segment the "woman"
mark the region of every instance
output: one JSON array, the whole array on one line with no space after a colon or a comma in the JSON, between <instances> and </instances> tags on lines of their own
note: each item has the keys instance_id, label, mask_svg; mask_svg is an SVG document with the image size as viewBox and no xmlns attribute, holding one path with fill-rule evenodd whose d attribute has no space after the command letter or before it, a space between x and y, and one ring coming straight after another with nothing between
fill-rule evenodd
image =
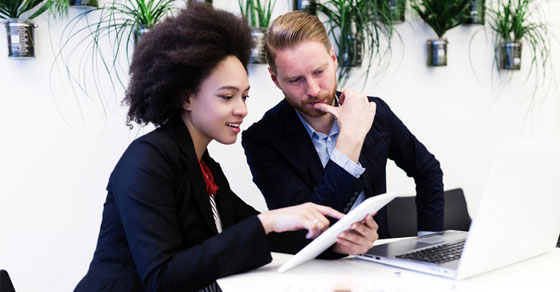
<instances>
[{"instance_id":1,"label":"woman","mask_svg":"<svg viewBox=\"0 0 560 292\"><path fill-rule=\"evenodd\" d=\"M124 153L111 175L97 247L88 272L75 291L193 291L215 287L214 281L218 278L258 267L271 261L270 249L296 251L308 242L296 233L287 233L285 237L268 233L307 229L307 238L315 237L330 225L326 216L338 218L344 215L328 207L310 204L275 210L260 214L241 200L232 192L220 167L205 150L212 139L228 145L235 142L247 110L245 104L249 89L246 70L251 48L250 29L242 20L227 12L214 10L211 6L201 4L192 6L157 26L147 34L136 49L130 69L131 79L124 102L129 105L128 122L143 124L153 123L157 129L133 142Z\"/></svg>"}]
</instances>

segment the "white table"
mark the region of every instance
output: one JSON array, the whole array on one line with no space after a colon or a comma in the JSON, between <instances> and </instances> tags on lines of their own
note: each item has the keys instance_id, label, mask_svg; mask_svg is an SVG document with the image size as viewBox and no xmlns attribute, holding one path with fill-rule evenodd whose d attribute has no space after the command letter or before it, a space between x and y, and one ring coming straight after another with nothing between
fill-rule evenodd
<instances>
[{"instance_id":1,"label":"white table","mask_svg":"<svg viewBox=\"0 0 560 292\"><path fill-rule=\"evenodd\" d=\"M281 274L277 272L278 268L293 255L272 252L273 261L269 264L247 273L235 275L219 279L218 283L224 292L277 291L373 291L434 291L471 291L475 292L486 291L560 291L560 247L550 252L509 266L460 281L453 280L365 261L352 257L336 260L313 260Z\"/></svg>"}]
</instances>

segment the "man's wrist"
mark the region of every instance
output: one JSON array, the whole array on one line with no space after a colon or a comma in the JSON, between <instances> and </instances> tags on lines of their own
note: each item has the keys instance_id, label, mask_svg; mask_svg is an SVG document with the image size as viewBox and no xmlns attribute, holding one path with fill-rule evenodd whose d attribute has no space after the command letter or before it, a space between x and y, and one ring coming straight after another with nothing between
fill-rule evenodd
<instances>
[{"instance_id":1,"label":"man's wrist","mask_svg":"<svg viewBox=\"0 0 560 292\"><path fill-rule=\"evenodd\" d=\"M357 139L353 137L349 137L345 135L342 135L342 130L338 137L335 147L337 149L346 156L353 161L357 163L359 159L360 152L363 144L363 139Z\"/></svg>"}]
</instances>

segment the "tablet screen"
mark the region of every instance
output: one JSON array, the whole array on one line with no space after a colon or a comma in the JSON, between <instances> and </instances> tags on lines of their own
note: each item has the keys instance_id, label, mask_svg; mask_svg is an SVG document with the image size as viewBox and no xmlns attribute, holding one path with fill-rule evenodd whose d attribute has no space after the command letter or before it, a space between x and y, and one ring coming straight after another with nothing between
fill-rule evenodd
<instances>
[{"instance_id":1,"label":"tablet screen","mask_svg":"<svg viewBox=\"0 0 560 292\"><path fill-rule=\"evenodd\" d=\"M304 248L295 255L287 262L281 266L278 270L281 273L286 271L309 260L313 259L336 242L337 236L342 232L348 230L353 223L363 220L367 214L373 214L387 204L397 196L397 192L391 192L368 198L358 206L352 210L336 223L316 238Z\"/></svg>"}]
</instances>

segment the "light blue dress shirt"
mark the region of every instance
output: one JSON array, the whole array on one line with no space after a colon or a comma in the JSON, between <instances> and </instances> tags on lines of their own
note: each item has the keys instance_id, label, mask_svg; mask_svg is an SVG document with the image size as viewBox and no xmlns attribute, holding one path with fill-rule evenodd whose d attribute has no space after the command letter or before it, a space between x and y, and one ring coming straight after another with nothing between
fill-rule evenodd
<instances>
[{"instance_id":1,"label":"light blue dress shirt","mask_svg":"<svg viewBox=\"0 0 560 292\"><path fill-rule=\"evenodd\" d=\"M296 112L304 126L308 134L311 138L323 166L324 168L330 159L349 173L357 178L361 176L365 170L360 163L356 163L350 159L345 155L335 148L336 142L340 129L336 119L328 135L326 134L315 131L303 118L297 110ZM354 203L350 210L354 209L358 205L365 200L365 194L363 190ZM430 234L434 232L428 231L418 231L419 236Z\"/></svg>"},{"instance_id":2,"label":"light blue dress shirt","mask_svg":"<svg viewBox=\"0 0 560 292\"><path fill-rule=\"evenodd\" d=\"M360 162L356 163L335 148L336 144L336 140L338 137L338 132L340 132L340 128L337 121L335 119L331 130L328 135L315 131L303 118L297 110L296 112L299 118L312 141L323 166L324 169L329 159L358 179L363 174L366 169L361 166ZM366 199L365 191L362 191L352 206L351 210L353 209ZM419 236L425 235L433 233L432 231L418 231Z\"/></svg>"},{"instance_id":3,"label":"light blue dress shirt","mask_svg":"<svg viewBox=\"0 0 560 292\"><path fill-rule=\"evenodd\" d=\"M315 131L303 118L296 109L297 114L304 126L314 145L323 166L324 168L330 159L350 174L357 178L358 178L363 174L365 170L359 162L354 162L336 148L335 149L336 143L340 129L337 121L335 120L328 135L326 134ZM363 190L357 198L350 210L354 209L358 205L365 200L365 194Z\"/></svg>"}]
</instances>

